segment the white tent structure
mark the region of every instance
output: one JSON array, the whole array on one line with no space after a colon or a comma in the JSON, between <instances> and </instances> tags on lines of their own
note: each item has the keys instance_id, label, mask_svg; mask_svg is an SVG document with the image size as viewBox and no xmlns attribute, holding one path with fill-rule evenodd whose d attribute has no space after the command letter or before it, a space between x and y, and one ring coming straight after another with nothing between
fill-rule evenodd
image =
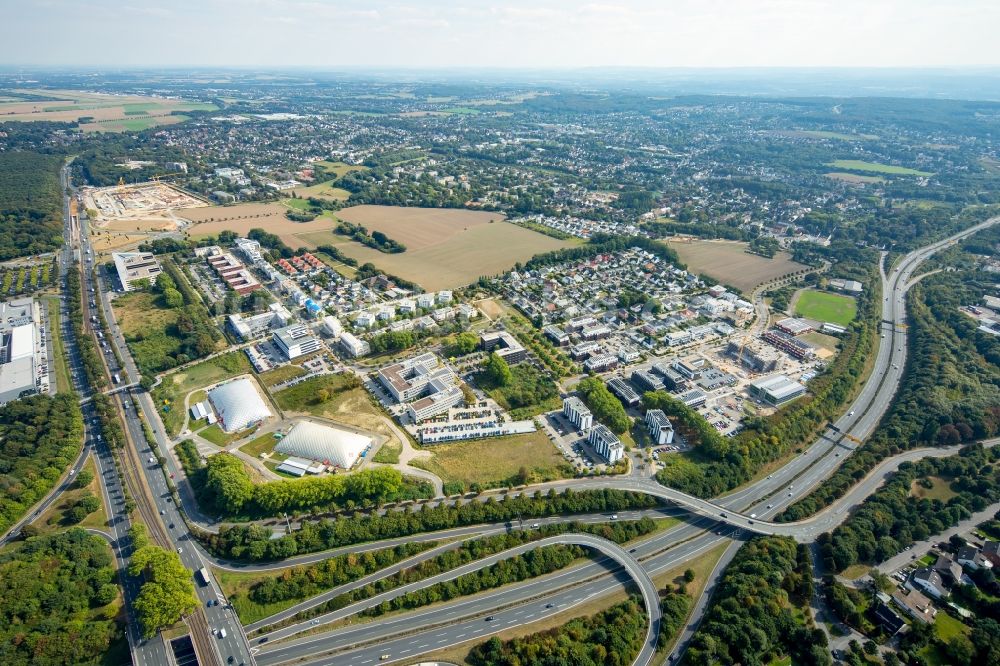
<instances>
[{"instance_id":1,"label":"white tent structure","mask_svg":"<svg viewBox=\"0 0 1000 666\"><path fill-rule=\"evenodd\" d=\"M240 431L269 418L271 413L250 379L240 378L217 387L208 392L208 397L219 419L222 429L228 433Z\"/></svg>"},{"instance_id":2,"label":"white tent structure","mask_svg":"<svg viewBox=\"0 0 1000 666\"><path fill-rule=\"evenodd\" d=\"M348 469L354 465L360 456L372 443L371 438L345 430L307 421L300 421L294 425L288 434L276 445L275 450L283 454L303 457Z\"/></svg>"}]
</instances>

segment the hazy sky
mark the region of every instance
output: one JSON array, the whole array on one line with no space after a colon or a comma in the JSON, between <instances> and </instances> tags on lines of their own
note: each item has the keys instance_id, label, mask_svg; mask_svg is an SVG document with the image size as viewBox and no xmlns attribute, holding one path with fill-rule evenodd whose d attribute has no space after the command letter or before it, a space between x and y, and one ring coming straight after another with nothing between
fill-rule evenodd
<instances>
[{"instance_id":1,"label":"hazy sky","mask_svg":"<svg viewBox=\"0 0 1000 666\"><path fill-rule=\"evenodd\" d=\"M761 66L933 66L1000 65L1000 0L579 0L170 0L0 0L0 64L159 66L188 65L275 67L311 65L329 68L356 66L450 67L467 66L552 68L602 66L704 67Z\"/></svg>"}]
</instances>

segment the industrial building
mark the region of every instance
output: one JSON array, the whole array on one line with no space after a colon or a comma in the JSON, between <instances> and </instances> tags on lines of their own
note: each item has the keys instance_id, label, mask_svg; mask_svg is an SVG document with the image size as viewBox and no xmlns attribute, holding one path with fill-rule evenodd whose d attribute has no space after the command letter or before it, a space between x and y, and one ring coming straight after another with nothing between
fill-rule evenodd
<instances>
[{"instance_id":1,"label":"industrial building","mask_svg":"<svg viewBox=\"0 0 1000 666\"><path fill-rule=\"evenodd\" d=\"M244 377L219 385L208 392L208 398L217 415L222 429L228 433L237 432L262 422L271 417L271 413L251 380Z\"/></svg>"},{"instance_id":2,"label":"industrial building","mask_svg":"<svg viewBox=\"0 0 1000 666\"><path fill-rule=\"evenodd\" d=\"M275 447L276 452L321 462L325 465L349 470L371 446L373 442L371 438L354 432L310 421L303 420L296 423L287 434Z\"/></svg>"},{"instance_id":3,"label":"industrial building","mask_svg":"<svg viewBox=\"0 0 1000 666\"><path fill-rule=\"evenodd\" d=\"M774 406L780 406L802 395L806 392L805 386L782 375L773 375L750 383L747 388L750 395Z\"/></svg>"},{"instance_id":4,"label":"industrial building","mask_svg":"<svg viewBox=\"0 0 1000 666\"><path fill-rule=\"evenodd\" d=\"M674 433L673 426L669 419L663 411L659 409L648 410L645 416L645 422L650 435L655 445L664 445L673 443Z\"/></svg>"},{"instance_id":5,"label":"industrial building","mask_svg":"<svg viewBox=\"0 0 1000 666\"><path fill-rule=\"evenodd\" d=\"M527 357L527 351L514 336L505 331L496 331L482 334L480 340L481 347L484 351L495 353L511 365L521 362Z\"/></svg>"},{"instance_id":6,"label":"industrial building","mask_svg":"<svg viewBox=\"0 0 1000 666\"><path fill-rule=\"evenodd\" d=\"M22 298L0 304L0 404L4 404L25 396L40 392L48 392L50 387L47 364L42 361L41 355L44 345L40 337L41 318L38 304L32 298Z\"/></svg>"},{"instance_id":7,"label":"industrial building","mask_svg":"<svg viewBox=\"0 0 1000 666\"><path fill-rule=\"evenodd\" d=\"M579 397L572 396L564 399L563 404L563 413L581 432L585 432L593 426L593 416L591 412Z\"/></svg>"},{"instance_id":8,"label":"industrial building","mask_svg":"<svg viewBox=\"0 0 1000 666\"><path fill-rule=\"evenodd\" d=\"M114 252L112 256L119 279L125 292L133 291L135 282L143 280L148 280L150 284L155 284L158 277L163 270L153 254L148 252Z\"/></svg>"},{"instance_id":9,"label":"industrial building","mask_svg":"<svg viewBox=\"0 0 1000 666\"><path fill-rule=\"evenodd\" d=\"M791 335L796 336L815 330L813 325L809 322L800 318L785 318L775 322L775 327Z\"/></svg>"},{"instance_id":10,"label":"industrial building","mask_svg":"<svg viewBox=\"0 0 1000 666\"><path fill-rule=\"evenodd\" d=\"M598 454L605 458L609 464L614 464L623 458L623 445L617 436L606 426L602 424L598 424L591 429L588 440Z\"/></svg>"},{"instance_id":11,"label":"industrial building","mask_svg":"<svg viewBox=\"0 0 1000 666\"><path fill-rule=\"evenodd\" d=\"M309 328L302 324L294 324L274 331L272 335L272 341L289 361L300 356L318 351L323 348L320 340L313 336Z\"/></svg>"}]
</instances>

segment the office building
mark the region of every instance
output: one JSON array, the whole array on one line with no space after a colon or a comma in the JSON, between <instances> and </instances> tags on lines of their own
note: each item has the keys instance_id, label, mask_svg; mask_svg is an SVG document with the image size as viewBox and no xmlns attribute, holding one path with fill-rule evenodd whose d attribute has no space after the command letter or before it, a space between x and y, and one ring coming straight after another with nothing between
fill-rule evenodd
<instances>
[{"instance_id":1,"label":"office building","mask_svg":"<svg viewBox=\"0 0 1000 666\"><path fill-rule=\"evenodd\" d=\"M581 432L585 432L593 426L593 415L580 398L573 396L564 399L563 404L563 413Z\"/></svg>"},{"instance_id":2,"label":"office building","mask_svg":"<svg viewBox=\"0 0 1000 666\"><path fill-rule=\"evenodd\" d=\"M351 358L357 358L368 355L371 350L369 343L358 338L350 332L345 331L340 334L338 342L340 348L344 354Z\"/></svg>"},{"instance_id":3,"label":"office building","mask_svg":"<svg viewBox=\"0 0 1000 666\"><path fill-rule=\"evenodd\" d=\"M524 360L527 356L527 351L514 336L505 331L496 331L482 334L480 340L481 347L484 351L495 353L502 358L510 365L518 363Z\"/></svg>"},{"instance_id":4,"label":"office building","mask_svg":"<svg viewBox=\"0 0 1000 666\"><path fill-rule=\"evenodd\" d=\"M323 348L321 342L311 334L310 329L302 324L294 324L274 331L272 335L272 341L289 361L300 356L318 351Z\"/></svg>"},{"instance_id":5,"label":"office building","mask_svg":"<svg viewBox=\"0 0 1000 666\"><path fill-rule=\"evenodd\" d=\"M602 424L598 424L590 430L590 434L588 440L598 454L605 458L609 464L616 464L623 456L623 445L617 436L606 426Z\"/></svg>"},{"instance_id":6,"label":"office building","mask_svg":"<svg viewBox=\"0 0 1000 666\"><path fill-rule=\"evenodd\" d=\"M815 355L815 350L814 346L804 340L795 337L781 330L773 328L766 331L762 337L765 341L779 349L800 360L805 360L812 359Z\"/></svg>"},{"instance_id":7,"label":"office building","mask_svg":"<svg viewBox=\"0 0 1000 666\"><path fill-rule=\"evenodd\" d=\"M634 407L638 405L640 401L640 396L629 384L619 377L613 377L607 383L607 387L611 393L615 395L626 407Z\"/></svg>"},{"instance_id":8,"label":"office building","mask_svg":"<svg viewBox=\"0 0 1000 666\"><path fill-rule=\"evenodd\" d=\"M155 284L157 278L163 270L153 254L148 252L114 252L112 256L120 282L124 291L128 292L134 290L134 284L141 280L147 280L151 284Z\"/></svg>"},{"instance_id":9,"label":"office building","mask_svg":"<svg viewBox=\"0 0 1000 666\"><path fill-rule=\"evenodd\" d=\"M672 425L669 419L663 411L658 409L648 410L645 416L645 422L651 438L655 445L664 445L673 443L674 433Z\"/></svg>"}]
</instances>

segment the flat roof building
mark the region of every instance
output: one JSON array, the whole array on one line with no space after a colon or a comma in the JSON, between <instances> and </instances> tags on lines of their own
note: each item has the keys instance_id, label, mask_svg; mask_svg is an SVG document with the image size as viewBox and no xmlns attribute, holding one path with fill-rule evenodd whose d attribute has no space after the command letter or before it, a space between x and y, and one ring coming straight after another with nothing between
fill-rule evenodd
<instances>
[{"instance_id":1,"label":"flat roof building","mask_svg":"<svg viewBox=\"0 0 1000 666\"><path fill-rule=\"evenodd\" d=\"M40 337L41 313L39 306L31 297L16 299L0 304L0 404L4 404L31 394L49 391L50 385L47 364L41 361L41 353L44 348Z\"/></svg>"},{"instance_id":2,"label":"flat roof building","mask_svg":"<svg viewBox=\"0 0 1000 666\"><path fill-rule=\"evenodd\" d=\"M358 338L350 332L344 331L339 336L338 344L343 352L348 356L352 358L358 358L369 354L371 350L368 342Z\"/></svg>"},{"instance_id":3,"label":"flat roof building","mask_svg":"<svg viewBox=\"0 0 1000 666\"><path fill-rule=\"evenodd\" d=\"M765 402L774 406L780 406L804 394L806 390L805 386L782 375L774 375L751 382L748 386L749 393Z\"/></svg>"},{"instance_id":4,"label":"flat roof building","mask_svg":"<svg viewBox=\"0 0 1000 666\"><path fill-rule=\"evenodd\" d=\"M161 267L153 254L148 252L114 252L112 256L118 275L124 291L128 292L134 289L133 285L140 280L148 280L150 284L155 284L157 278L162 271Z\"/></svg>"},{"instance_id":5,"label":"flat roof building","mask_svg":"<svg viewBox=\"0 0 1000 666\"><path fill-rule=\"evenodd\" d=\"M300 356L318 351L322 348L322 344L316 337L312 336L309 328L302 324L295 324L273 331L272 340L274 344L285 356L289 361Z\"/></svg>"},{"instance_id":6,"label":"flat roof building","mask_svg":"<svg viewBox=\"0 0 1000 666\"><path fill-rule=\"evenodd\" d=\"M485 351L495 353L502 358L509 364L515 364L524 360L527 356L527 351L515 337L506 331L496 331L482 334L480 340L481 347Z\"/></svg>"},{"instance_id":7,"label":"flat roof building","mask_svg":"<svg viewBox=\"0 0 1000 666\"><path fill-rule=\"evenodd\" d=\"M629 384L619 377L613 377L607 382L607 386L610 392L623 402L626 407L632 407L638 405L640 401L640 396Z\"/></svg>"},{"instance_id":8,"label":"flat roof building","mask_svg":"<svg viewBox=\"0 0 1000 666\"><path fill-rule=\"evenodd\" d=\"M672 444L674 433L673 426L669 419L663 411L659 409L648 410L645 416L645 422L651 438L656 445Z\"/></svg>"},{"instance_id":9,"label":"flat roof building","mask_svg":"<svg viewBox=\"0 0 1000 666\"><path fill-rule=\"evenodd\" d=\"M623 456L623 446L619 438L606 426L602 424L598 424L590 430L590 434L588 440L598 454L605 458L609 464L616 464Z\"/></svg>"},{"instance_id":10,"label":"flat roof building","mask_svg":"<svg viewBox=\"0 0 1000 666\"><path fill-rule=\"evenodd\" d=\"M564 399L563 404L563 414L582 432L589 430L593 424L593 417L591 412L579 397L571 396Z\"/></svg>"}]
</instances>

